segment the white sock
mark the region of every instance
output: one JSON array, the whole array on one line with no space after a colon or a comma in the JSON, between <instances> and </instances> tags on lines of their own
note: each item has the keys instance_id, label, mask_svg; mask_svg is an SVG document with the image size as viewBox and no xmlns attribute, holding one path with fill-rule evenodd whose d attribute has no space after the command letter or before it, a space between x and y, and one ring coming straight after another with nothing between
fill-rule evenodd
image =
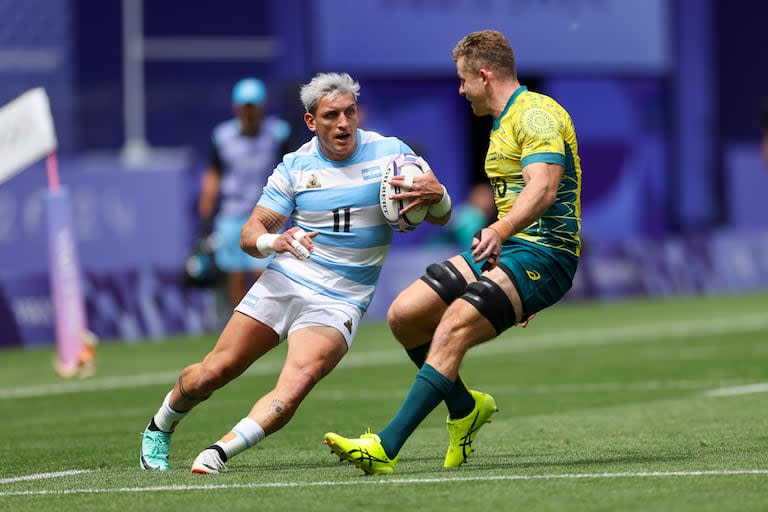
<instances>
[{"instance_id":1,"label":"white sock","mask_svg":"<svg viewBox=\"0 0 768 512\"><path fill-rule=\"evenodd\" d=\"M169 402L172 392L171 390L166 396L162 404L154 417L154 422L161 431L168 432L172 432L180 421L187 415L189 411L183 412L175 411L169 404Z\"/></svg>"},{"instance_id":2,"label":"white sock","mask_svg":"<svg viewBox=\"0 0 768 512\"><path fill-rule=\"evenodd\" d=\"M253 446L265 438L266 434L262 427L250 418L247 417L242 419L230 430L232 431L214 444L223 449L227 456L227 460Z\"/></svg>"}]
</instances>

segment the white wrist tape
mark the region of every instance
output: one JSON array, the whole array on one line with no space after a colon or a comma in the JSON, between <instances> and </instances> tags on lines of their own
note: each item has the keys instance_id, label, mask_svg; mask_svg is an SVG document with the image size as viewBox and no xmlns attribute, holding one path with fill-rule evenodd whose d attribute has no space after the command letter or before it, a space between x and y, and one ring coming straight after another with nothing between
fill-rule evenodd
<instances>
[{"instance_id":1,"label":"white wrist tape","mask_svg":"<svg viewBox=\"0 0 768 512\"><path fill-rule=\"evenodd\" d=\"M276 240L279 236L278 234L271 234L267 233L259 236L256 241L256 246L258 251L265 256L274 253L274 244Z\"/></svg>"},{"instance_id":2,"label":"white wrist tape","mask_svg":"<svg viewBox=\"0 0 768 512\"><path fill-rule=\"evenodd\" d=\"M437 218L442 217L448 213L451 209L451 199L445 186L443 186L444 193L442 198L439 202L434 204L429 207L428 213L432 216Z\"/></svg>"}]
</instances>

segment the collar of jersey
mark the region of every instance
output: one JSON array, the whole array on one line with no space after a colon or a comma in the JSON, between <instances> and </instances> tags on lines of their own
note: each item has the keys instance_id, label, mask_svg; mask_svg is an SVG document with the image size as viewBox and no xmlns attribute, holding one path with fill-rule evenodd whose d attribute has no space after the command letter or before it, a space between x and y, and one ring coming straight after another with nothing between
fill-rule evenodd
<instances>
[{"instance_id":1,"label":"collar of jersey","mask_svg":"<svg viewBox=\"0 0 768 512\"><path fill-rule=\"evenodd\" d=\"M526 86L522 85L511 95L500 116L493 121L493 130L499 129L500 121L502 119L516 99L521 93L528 90Z\"/></svg>"},{"instance_id":2,"label":"collar of jersey","mask_svg":"<svg viewBox=\"0 0 768 512\"><path fill-rule=\"evenodd\" d=\"M358 127L356 137L357 141L357 145L352 155L345 159L338 161L329 158L321 151L319 139L315 135L315 145L316 153L325 161L329 163L334 167L343 167L352 163L362 150L362 132Z\"/></svg>"}]
</instances>

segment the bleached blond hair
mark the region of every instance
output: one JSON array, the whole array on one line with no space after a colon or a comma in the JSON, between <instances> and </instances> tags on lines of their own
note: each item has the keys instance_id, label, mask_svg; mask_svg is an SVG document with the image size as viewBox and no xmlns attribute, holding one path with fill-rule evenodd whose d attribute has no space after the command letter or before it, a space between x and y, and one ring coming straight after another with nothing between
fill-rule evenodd
<instances>
[{"instance_id":1,"label":"bleached blond hair","mask_svg":"<svg viewBox=\"0 0 768 512\"><path fill-rule=\"evenodd\" d=\"M311 81L301 87L300 94L300 98L306 111L312 114L316 113L317 105L321 98L328 97L332 98L349 93L353 94L356 101L359 95L360 85L348 73L319 73L313 77Z\"/></svg>"}]
</instances>

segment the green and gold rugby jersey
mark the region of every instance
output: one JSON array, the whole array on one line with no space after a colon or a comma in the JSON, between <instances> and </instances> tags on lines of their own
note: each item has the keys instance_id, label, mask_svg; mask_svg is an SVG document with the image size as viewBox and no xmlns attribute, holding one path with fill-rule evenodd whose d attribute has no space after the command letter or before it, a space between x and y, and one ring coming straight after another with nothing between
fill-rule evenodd
<instances>
[{"instance_id":1,"label":"green and gold rugby jersey","mask_svg":"<svg viewBox=\"0 0 768 512\"><path fill-rule=\"evenodd\" d=\"M522 169L530 163L543 162L564 166L564 172L554 204L545 212L541 218L513 236L533 243L567 252L579 257L580 247L581 205L580 201L581 183L581 169L573 123L567 111L550 97L527 90L526 86L521 86L512 95L500 117L494 120L485 162L485 171L495 191L495 202L501 219L512 207L525 184Z\"/></svg>"}]
</instances>

